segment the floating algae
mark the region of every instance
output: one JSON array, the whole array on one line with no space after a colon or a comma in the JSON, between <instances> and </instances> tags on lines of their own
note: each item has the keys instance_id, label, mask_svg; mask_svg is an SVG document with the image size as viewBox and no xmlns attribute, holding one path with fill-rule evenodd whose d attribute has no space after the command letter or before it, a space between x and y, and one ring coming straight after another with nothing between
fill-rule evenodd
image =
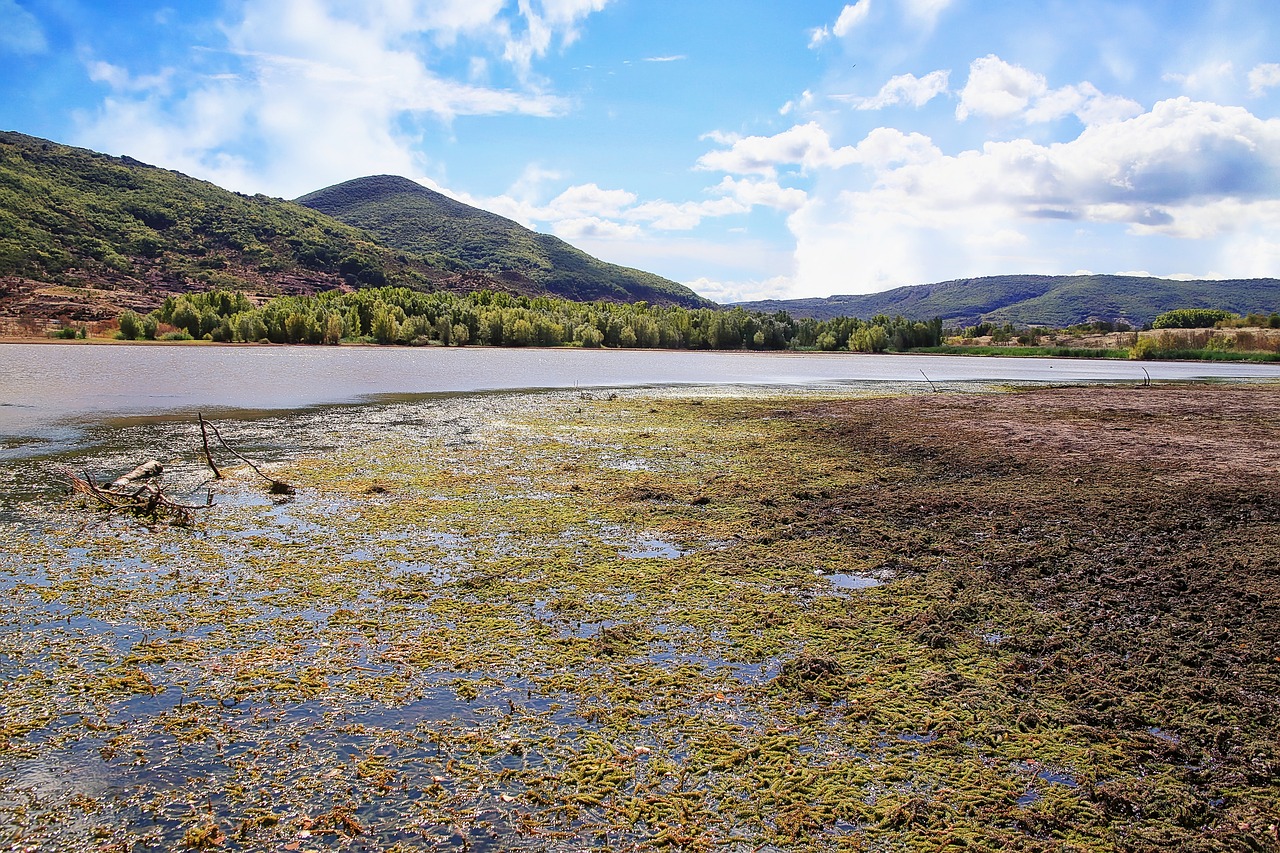
<instances>
[{"instance_id":1,"label":"floating algae","mask_svg":"<svg viewBox=\"0 0 1280 853\"><path fill-rule=\"evenodd\" d=\"M1271 466L1280 396L1273 389L1155 389L859 400L812 395L748 399L651 392L588 399L568 394L494 396L314 413L254 422L254 455L298 489L292 504L272 505L247 475L216 485L215 504L191 529L146 529L126 518L87 519L50 494L31 494L4 524L0 564L0 843L14 849L540 849L935 849L939 847L1224 850L1273 846L1277 796L1276 485L1220 456L1236 433L1254 442L1253 465ZM1214 490L1180 479L1191 453L1222 472ZM177 425L129 432L151 445L195 446ZM838 575L895 579L847 593L832 586ZM106 448L78 466L107 469L130 450ZM1177 467L1141 449L1179 445ZM269 451L289 439L324 453ZM1093 434L1138 425L1105 447ZM1 487L22 474L0 468Z\"/></svg>"}]
</instances>

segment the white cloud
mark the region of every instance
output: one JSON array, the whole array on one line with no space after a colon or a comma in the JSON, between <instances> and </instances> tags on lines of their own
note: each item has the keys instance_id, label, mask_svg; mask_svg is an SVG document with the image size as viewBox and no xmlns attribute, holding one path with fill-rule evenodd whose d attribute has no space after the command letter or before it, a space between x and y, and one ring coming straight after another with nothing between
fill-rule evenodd
<instances>
[{"instance_id":1,"label":"white cloud","mask_svg":"<svg viewBox=\"0 0 1280 853\"><path fill-rule=\"evenodd\" d=\"M927 136L917 133L906 134L895 128L881 127L872 130L855 148L858 162L876 171L884 171L894 166L923 164L942 158L942 153Z\"/></svg>"},{"instance_id":2,"label":"white cloud","mask_svg":"<svg viewBox=\"0 0 1280 853\"><path fill-rule=\"evenodd\" d=\"M1262 63L1251 69L1248 75L1248 80L1250 87L1250 92L1254 97L1262 96L1268 89L1280 86L1280 64L1272 63Z\"/></svg>"},{"instance_id":3,"label":"white cloud","mask_svg":"<svg viewBox=\"0 0 1280 853\"><path fill-rule=\"evenodd\" d=\"M993 54L971 62L969 78L961 93L955 116L962 121L974 115L1003 121L1017 117L1029 122L1045 122L1054 121L1073 114L1086 125L1118 121L1138 115L1143 110L1138 103L1122 97L1106 95L1087 82L1051 90L1045 77L1024 67L1008 63Z\"/></svg>"},{"instance_id":4,"label":"white cloud","mask_svg":"<svg viewBox=\"0 0 1280 853\"><path fill-rule=\"evenodd\" d=\"M783 116L790 115L792 112L806 110L814 103L814 94L809 90L804 90L799 98L787 101L779 110L779 114Z\"/></svg>"},{"instance_id":5,"label":"white cloud","mask_svg":"<svg viewBox=\"0 0 1280 853\"><path fill-rule=\"evenodd\" d=\"M764 180L737 179L727 175L713 191L735 199L748 207L759 206L789 212L799 209L808 199L807 193L800 189L780 186L776 181Z\"/></svg>"},{"instance_id":6,"label":"white cloud","mask_svg":"<svg viewBox=\"0 0 1280 853\"><path fill-rule=\"evenodd\" d=\"M552 231L558 236L570 242L585 240L602 240L606 241L623 240L635 240L642 236L643 232L639 226L619 223L597 217L579 217L560 220L554 223Z\"/></svg>"},{"instance_id":7,"label":"white cloud","mask_svg":"<svg viewBox=\"0 0 1280 853\"><path fill-rule=\"evenodd\" d=\"M430 3L390 0L369 6L334 0L281 0L272 4L244 4L239 18L223 24L227 51L217 57L235 64L203 75L200 68L167 70L150 77L133 76L125 67L90 59L89 75L116 90L93 115L83 115L79 143L175 168L234 189L291 196L362 174L392 172L422 179L429 166L416 152L423 119L447 124L457 116L515 114L552 117L568 111L569 102L528 81L519 88L499 88L444 76L432 70L432 45L467 37L506 53L514 41L529 47L517 66L543 54L556 36L567 41L585 16L608 0L545 0L537 5L522 1L513 18L502 0L442 0ZM488 77L483 58L470 64L473 82ZM513 37L513 26L524 20L531 31ZM548 40L533 32L541 27Z\"/></svg>"},{"instance_id":8,"label":"white cloud","mask_svg":"<svg viewBox=\"0 0 1280 853\"><path fill-rule=\"evenodd\" d=\"M973 115L995 118L1010 118L1024 112L1033 100L1045 94L1048 89L1046 79L1041 75L1019 66L1007 63L992 54L971 62L969 78L960 96L960 101L956 111L957 118L963 120Z\"/></svg>"},{"instance_id":9,"label":"white cloud","mask_svg":"<svg viewBox=\"0 0 1280 853\"><path fill-rule=\"evenodd\" d=\"M1165 81L1179 84L1187 93L1212 93L1221 90L1222 86L1234 78L1234 64L1229 60L1208 60L1192 71L1184 73L1174 72L1165 73L1161 78Z\"/></svg>"},{"instance_id":10,"label":"white cloud","mask_svg":"<svg viewBox=\"0 0 1280 853\"><path fill-rule=\"evenodd\" d=\"M86 61L86 70L92 81L105 84L118 92L145 92L152 91L159 92L165 90L174 73L174 69L166 69L155 75L132 76L125 68L105 62L91 59Z\"/></svg>"},{"instance_id":11,"label":"white cloud","mask_svg":"<svg viewBox=\"0 0 1280 853\"><path fill-rule=\"evenodd\" d=\"M36 55L45 53L49 48L44 31L37 19L13 0L0 0L0 52L6 52L22 55Z\"/></svg>"},{"instance_id":12,"label":"white cloud","mask_svg":"<svg viewBox=\"0 0 1280 853\"><path fill-rule=\"evenodd\" d=\"M730 149L710 152L699 158L697 165L700 169L727 172L733 174L757 174L768 177L774 176L779 166L797 165L806 170L844 166L858 161L856 149L848 147L833 150L827 132L814 121L769 137L755 136L732 140ZM722 136L717 141L730 142L731 138Z\"/></svg>"},{"instance_id":13,"label":"white cloud","mask_svg":"<svg viewBox=\"0 0 1280 853\"><path fill-rule=\"evenodd\" d=\"M676 203L666 201L654 201L642 203L627 211L626 216L630 220L647 222L653 228L664 231L687 231L697 227L705 218L747 213L751 208L750 204L733 197L724 197L705 201Z\"/></svg>"},{"instance_id":14,"label":"white cloud","mask_svg":"<svg viewBox=\"0 0 1280 853\"><path fill-rule=\"evenodd\" d=\"M842 38L846 36L867 19L871 8L871 0L856 0L858 1L844 7L832 28L832 33L837 37Z\"/></svg>"},{"instance_id":15,"label":"white cloud","mask_svg":"<svg viewBox=\"0 0 1280 853\"><path fill-rule=\"evenodd\" d=\"M789 276L777 276L762 280L731 281L704 277L683 283L692 290L721 304L772 299L787 299L793 286L793 279Z\"/></svg>"},{"instance_id":16,"label":"white cloud","mask_svg":"<svg viewBox=\"0 0 1280 853\"><path fill-rule=\"evenodd\" d=\"M1113 245L1084 236L1073 249L1058 235L1053 253L1043 253L1041 236L1064 224L1083 231L1119 229L1129 232L1127 247L1143 237L1206 241L1216 239L1244 253L1233 263L1220 265L1243 274L1276 274L1275 234L1280 232L1280 119L1261 119L1244 109L1181 98L1157 103L1150 111L1126 120L1088 126L1073 140L1045 145L1022 139L994 142L949 157L926 138L886 128L876 129L856 146L860 162L876 170L874 186L860 190L833 171L819 175L820 188L788 221L797 243L797 288L806 293L863 292L900 284L1010 271L1053 271L1056 263L1105 268L1114 264Z\"/></svg>"},{"instance_id":17,"label":"white cloud","mask_svg":"<svg viewBox=\"0 0 1280 853\"><path fill-rule=\"evenodd\" d=\"M931 29L940 15L954 0L903 0L904 7L908 15Z\"/></svg>"},{"instance_id":18,"label":"white cloud","mask_svg":"<svg viewBox=\"0 0 1280 853\"><path fill-rule=\"evenodd\" d=\"M898 104L908 104L920 108L934 98L948 91L950 71L937 70L918 78L909 73L893 77L883 85L877 95L867 98L841 97L836 99L849 101L859 110L876 110Z\"/></svg>"},{"instance_id":19,"label":"white cloud","mask_svg":"<svg viewBox=\"0 0 1280 853\"><path fill-rule=\"evenodd\" d=\"M560 34L562 48L575 42L580 34L579 25L588 16L603 9L610 0L528 0L518 0L517 9L525 24L524 35L508 35L504 56L523 74L527 74L533 61L547 55L556 34ZM497 3L499 10L503 4Z\"/></svg>"},{"instance_id":20,"label":"white cloud","mask_svg":"<svg viewBox=\"0 0 1280 853\"><path fill-rule=\"evenodd\" d=\"M844 6L836 21L830 26L823 26L810 31L810 48L816 48L834 36L838 38L844 38L867 19L871 9L871 0L856 0L855 3Z\"/></svg>"},{"instance_id":21,"label":"white cloud","mask_svg":"<svg viewBox=\"0 0 1280 853\"><path fill-rule=\"evenodd\" d=\"M569 187L552 200L547 207L544 218L554 220L569 219L589 216L602 217L618 217L625 210L635 204L637 198L635 194L622 190L605 190L592 183Z\"/></svg>"},{"instance_id":22,"label":"white cloud","mask_svg":"<svg viewBox=\"0 0 1280 853\"><path fill-rule=\"evenodd\" d=\"M647 57L642 61L654 63L665 63L681 61L688 59L686 55L668 55L666 56L661 56Z\"/></svg>"},{"instance_id":23,"label":"white cloud","mask_svg":"<svg viewBox=\"0 0 1280 853\"><path fill-rule=\"evenodd\" d=\"M645 234L644 228L662 232L693 230L706 219L747 213L757 206L789 212L803 205L807 195L801 190L783 187L770 180L738 180L728 176L709 192L715 197L699 201L673 202L660 199L640 202L635 194L626 190L603 189L593 183L569 186L545 204L538 204L532 199L544 183L559 176L536 167L528 167L522 176L504 196L478 200L462 194L461 200L516 220L532 228L541 223L549 225L552 231L565 238L600 239L631 239Z\"/></svg>"}]
</instances>

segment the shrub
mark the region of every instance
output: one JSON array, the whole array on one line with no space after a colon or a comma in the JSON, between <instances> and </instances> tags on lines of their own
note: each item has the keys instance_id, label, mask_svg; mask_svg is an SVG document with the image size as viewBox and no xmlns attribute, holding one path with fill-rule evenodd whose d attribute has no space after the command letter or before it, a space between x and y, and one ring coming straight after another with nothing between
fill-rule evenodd
<instances>
[{"instance_id":1,"label":"shrub","mask_svg":"<svg viewBox=\"0 0 1280 853\"><path fill-rule=\"evenodd\" d=\"M1231 312L1221 309L1193 308L1169 310L1157 316L1152 323L1152 327L1158 329L1171 329L1212 328L1219 323L1236 317Z\"/></svg>"},{"instance_id":2,"label":"shrub","mask_svg":"<svg viewBox=\"0 0 1280 853\"><path fill-rule=\"evenodd\" d=\"M141 317L135 312L131 310L127 310L119 316L119 326L120 336L127 340L135 340L143 335L143 322Z\"/></svg>"},{"instance_id":3,"label":"shrub","mask_svg":"<svg viewBox=\"0 0 1280 853\"><path fill-rule=\"evenodd\" d=\"M1159 344L1153 337L1140 337L1135 344L1130 350L1130 358L1135 359L1146 359L1150 358L1161 349Z\"/></svg>"}]
</instances>

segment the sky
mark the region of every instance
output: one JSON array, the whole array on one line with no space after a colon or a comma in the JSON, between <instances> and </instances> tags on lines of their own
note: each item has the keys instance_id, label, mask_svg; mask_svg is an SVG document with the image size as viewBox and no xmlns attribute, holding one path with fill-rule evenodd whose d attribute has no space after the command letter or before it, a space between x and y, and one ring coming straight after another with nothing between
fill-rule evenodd
<instances>
[{"instance_id":1,"label":"sky","mask_svg":"<svg viewBox=\"0 0 1280 853\"><path fill-rule=\"evenodd\" d=\"M896 286L1002 274L1122 273L1181 278L1280 277L1280 4L1273 0L641 0L110 0L0 0L0 127L174 169L236 191L290 198L363 175L397 174L557 236L606 260L662 274L720 302L878 292Z\"/></svg>"}]
</instances>

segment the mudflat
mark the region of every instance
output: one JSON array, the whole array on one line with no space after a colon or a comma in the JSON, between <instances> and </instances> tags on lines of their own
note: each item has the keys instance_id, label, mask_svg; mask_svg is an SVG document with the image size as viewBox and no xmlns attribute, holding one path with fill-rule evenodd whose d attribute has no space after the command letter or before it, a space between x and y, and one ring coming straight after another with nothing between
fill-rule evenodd
<instances>
[{"instance_id":1,"label":"mudflat","mask_svg":"<svg viewBox=\"0 0 1280 853\"><path fill-rule=\"evenodd\" d=\"M224 425L231 438L298 494L272 498L249 470L206 484L191 442L173 484L215 499L187 528L111 514L44 492L0 518L0 653L0 839L13 849L421 849L770 849L1269 850L1280 841L1280 385L1065 386L993 393L716 395L685 390L504 395L347 409ZM129 455L119 449L77 463L118 467Z\"/></svg>"}]
</instances>

